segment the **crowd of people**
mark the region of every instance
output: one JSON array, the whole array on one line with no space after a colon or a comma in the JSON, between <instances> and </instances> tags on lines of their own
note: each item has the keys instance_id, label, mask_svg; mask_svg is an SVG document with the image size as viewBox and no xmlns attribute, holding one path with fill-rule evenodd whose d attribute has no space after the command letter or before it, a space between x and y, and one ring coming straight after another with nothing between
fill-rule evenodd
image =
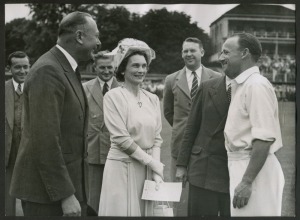
<instances>
[{"instance_id":1,"label":"crowd of people","mask_svg":"<svg viewBox=\"0 0 300 220\"><path fill-rule=\"evenodd\" d=\"M8 58L12 79L5 83L5 120L6 131L5 136L6 192L5 203L6 215L15 215L16 198L21 200L24 216L153 216L155 205L153 201L141 199L145 179L154 181L158 190L163 183L165 166L161 160L160 153L163 140L161 136L162 127L160 97L163 101L163 115L172 128L171 147L171 181L182 182L184 191L188 190L185 186L189 182L188 202L188 216L280 216L281 212L284 177L281 167L274 153L282 147L276 95L271 83L261 75L257 63L262 51L261 44L253 35L245 33L233 35L224 42L219 60L225 75L204 66L201 61L205 53L201 40L195 37L188 37L183 41L181 54L185 67L167 76L163 84L152 85L144 80L150 65L155 56L155 51L145 42L130 38L121 39L113 51L103 51L94 56L101 44L97 25L90 14L76 11L65 16L59 24L57 44L42 56L30 68L28 55L20 51L12 53ZM87 61L94 59L94 67L97 77L82 84L78 63ZM173 206L174 215L178 216L177 209L182 200Z\"/></svg>"},{"instance_id":2,"label":"crowd of people","mask_svg":"<svg viewBox=\"0 0 300 220\"><path fill-rule=\"evenodd\" d=\"M265 54L261 58L259 63L259 67L262 74L272 82L277 83L295 83L296 75L296 63L295 59L292 59L290 55L282 56L283 57L269 58L271 57Z\"/></svg>"}]
</instances>

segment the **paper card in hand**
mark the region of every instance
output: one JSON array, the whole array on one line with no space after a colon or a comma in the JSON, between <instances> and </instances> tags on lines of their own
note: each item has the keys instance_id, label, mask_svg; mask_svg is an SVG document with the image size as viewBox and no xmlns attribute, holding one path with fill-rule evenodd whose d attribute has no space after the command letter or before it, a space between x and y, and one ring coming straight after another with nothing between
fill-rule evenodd
<instances>
[{"instance_id":1,"label":"paper card in hand","mask_svg":"<svg viewBox=\"0 0 300 220\"><path fill-rule=\"evenodd\" d=\"M145 180L143 192L142 197L143 200L163 201L168 201L179 202L182 190L182 183L180 182L165 182L160 184L158 190L155 189L156 185L155 181Z\"/></svg>"}]
</instances>

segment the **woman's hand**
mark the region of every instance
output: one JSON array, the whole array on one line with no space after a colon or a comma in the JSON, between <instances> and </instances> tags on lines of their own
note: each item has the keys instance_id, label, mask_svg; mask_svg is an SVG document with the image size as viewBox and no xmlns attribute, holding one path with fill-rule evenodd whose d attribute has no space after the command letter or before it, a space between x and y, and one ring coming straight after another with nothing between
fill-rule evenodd
<instances>
[{"instance_id":1,"label":"woman's hand","mask_svg":"<svg viewBox=\"0 0 300 220\"><path fill-rule=\"evenodd\" d=\"M152 159L150 163L148 165L153 171L154 172L157 174L163 179L163 174L164 164L157 160L153 159Z\"/></svg>"},{"instance_id":2,"label":"woman's hand","mask_svg":"<svg viewBox=\"0 0 300 220\"><path fill-rule=\"evenodd\" d=\"M159 185L164 182L162 177L161 176L154 172L153 171L153 175L151 176L153 176L153 180L156 182L156 186L155 189L158 190L159 190Z\"/></svg>"}]
</instances>

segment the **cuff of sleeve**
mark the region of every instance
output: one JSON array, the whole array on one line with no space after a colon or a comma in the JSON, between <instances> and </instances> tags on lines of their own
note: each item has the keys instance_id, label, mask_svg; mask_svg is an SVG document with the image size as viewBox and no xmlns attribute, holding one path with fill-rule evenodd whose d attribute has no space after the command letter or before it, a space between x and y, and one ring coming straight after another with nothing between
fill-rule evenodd
<instances>
[{"instance_id":1,"label":"cuff of sleeve","mask_svg":"<svg viewBox=\"0 0 300 220\"><path fill-rule=\"evenodd\" d=\"M265 141L272 141L276 140L276 136L272 130L268 130L260 128L254 128L256 127L252 128L252 135L254 139L257 139Z\"/></svg>"},{"instance_id":2,"label":"cuff of sleeve","mask_svg":"<svg viewBox=\"0 0 300 220\"><path fill-rule=\"evenodd\" d=\"M139 147L135 148L137 149L129 156L141 162L142 164L147 165L151 162L153 158Z\"/></svg>"},{"instance_id":3,"label":"cuff of sleeve","mask_svg":"<svg viewBox=\"0 0 300 220\"><path fill-rule=\"evenodd\" d=\"M127 154L130 155L134 153L139 146L134 142L132 142L132 144L125 150L123 151Z\"/></svg>"}]
</instances>

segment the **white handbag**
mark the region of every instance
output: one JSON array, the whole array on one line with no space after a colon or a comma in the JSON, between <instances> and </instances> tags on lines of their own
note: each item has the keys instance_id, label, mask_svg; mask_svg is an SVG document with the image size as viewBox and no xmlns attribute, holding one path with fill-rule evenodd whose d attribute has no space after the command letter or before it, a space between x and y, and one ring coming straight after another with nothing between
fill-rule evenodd
<instances>
[{"instance_id":1,"label":"white handbag","mask_svg":"<svg viewBox=\"0 0 300 220\"><path fill-rule=\"evenodd\" d=\"M154 204L153 212L153 216L166 217L172 217L174 216L173 212L173 208L171 208L168 202L161 202L155 201Z\"/></svg>"}]
</instances>

